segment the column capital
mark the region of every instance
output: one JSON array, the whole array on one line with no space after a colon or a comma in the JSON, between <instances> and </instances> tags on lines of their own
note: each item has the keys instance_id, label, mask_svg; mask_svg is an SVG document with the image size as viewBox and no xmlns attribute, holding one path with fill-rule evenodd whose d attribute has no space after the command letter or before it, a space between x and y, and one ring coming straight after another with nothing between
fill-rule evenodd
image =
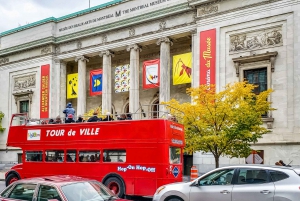
<instances>
[{"instance_id":1,"label":"column capital","mask_svg":"<svg viewBox=\"0 0 300 201\"><path fill-rule=\"evenodd\" d=\"M89 59L86 57L82 55L83 56L78 56L75 58L75 62L78 62L79 60L89 62Z\"/></svg>"},{"instance_id":2,"label":"column capital","mask_svg":"<svg viewBox=\"0 0 300 201\"><path fill-rule=\"evenodd\" d=\"M54 59L55 64L65 64L67 63L63 60L59 59Z\"/></svg>"},{"instance_id":3,"label":"column capital","mask_svg":"<svg viewBox=\"0 0 300 201\"><path fill-rule=\"evenodd\" d=\"M99 55L101 57L105 56L103 55L110 56L114 57L114 52L113 52L109 50L104 50L106 51L101 51Z\"/></svg>"},{"instance_id":4,"label":"column capital","mask_svg":"<svg viewBox=\"0 0 300 201\"><path fill-rule=\"evenodd\" d=\"M197 29L194 29L190 30L190 32L192 35L197 34Z\"/></svg>"},{"instance_id":5,"label":"column capital","mask_svg":"<svg viewBox=\"0 0 300 201\"><path fill-rule=\"evenodd\" d=\"M156 43L158 45L159 45L164 42L165 43L170 43L170 45L174 45L173 44L172 40L168 37L163 37L159 39L158 40Z\"/></svg>"},{"instance_id":6,"label":"column capital","mask_svg":"<svg viewBox=\"0 0 300 201\"><path fill-rule=\"evenodd\" d=\"M128 45L127 47L127 51L131 51L129 50L134 49L136 51L140 51L141 52L142 51L142 47L137 44L131 44L133 45Z\"/></svg>"}]
</instances>

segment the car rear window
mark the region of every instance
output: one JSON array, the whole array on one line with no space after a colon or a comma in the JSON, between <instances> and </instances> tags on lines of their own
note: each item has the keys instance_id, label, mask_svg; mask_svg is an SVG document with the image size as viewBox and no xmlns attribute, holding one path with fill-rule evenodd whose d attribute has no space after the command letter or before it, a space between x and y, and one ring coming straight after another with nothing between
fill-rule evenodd
<instances>
[{"instance_id":1,"label":"car rear window","mask_svg":"<svg viewBox=\"0 0 300 201\"><path fill-rule=\"evenodd\" d=\"M278 171L270 170L272 171L269 171L273 182L275 182L283 180L288 178L289 176L285 173Z\"/></svg>"}]
</instances>

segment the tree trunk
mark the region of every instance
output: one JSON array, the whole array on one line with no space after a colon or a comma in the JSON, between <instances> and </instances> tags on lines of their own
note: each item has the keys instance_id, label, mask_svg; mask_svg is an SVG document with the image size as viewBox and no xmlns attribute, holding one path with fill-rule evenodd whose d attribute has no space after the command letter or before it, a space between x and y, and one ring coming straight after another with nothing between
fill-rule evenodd
<instances>
[{"instance_id":1,"label":"tree trunk","mask_svg":"<svg viewBox=\"0 0 300 201\"><path fill-rule=\"evenodd\" d=\"M215 160L215 167L218 168L219 168L219 156L214 156Z\"/></svg>"}]
</instances>

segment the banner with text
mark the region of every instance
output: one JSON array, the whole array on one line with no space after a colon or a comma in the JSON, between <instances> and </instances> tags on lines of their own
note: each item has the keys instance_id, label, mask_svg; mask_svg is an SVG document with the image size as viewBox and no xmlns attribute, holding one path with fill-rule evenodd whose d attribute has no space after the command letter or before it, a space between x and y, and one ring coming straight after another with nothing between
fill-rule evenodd
<instances>
[{"instance_id":1,"label":"banner with text","mask_svg":"<svg viewBox=\"0 0 300 201\"><path fill-rule=\"evenodd\" d=\"M77 98L78 88L78 73L73 73L75 74L68 74L67 77L67 99L70 99Z\"/></svg>"},{"instance_id":2,"label":"banner with text","mask_svg":"<svg viewBox=\"0 0 300 201\"><path fill-rule=\"evenodd\" d=\"M41 91L40 98L40 118L49 118L49 90L50 82L49 84L50 78L50 65L48 64L46 65L42 65L41 68L41 82L40 93Z\"/></svg>"},{"instance_id":3,"label":"banner with text","mask_svg":"<svg viewBox=\"0 0 300 201\"><path fill-rule=\"evenodd\" d=\"M185 84L186 83L191 83L192 64L192 53L190 52L188 53L182 54L173 56L173 85Z\"/></svg>"},{"instance_id":4,"label":"banner with text","mask_svg":"<svg viewBox=\"0 0 300 201\"><path fill-rule=\"evenodd\" d=\"M115 93L124 92L125 92L129 91L130 77L129 63L125 65L116 67L115 70Z\"/></svg>"},{"instance_id":5,"label":"banner with text","mask_svg":"<svg viewBox=\"0 0 300 201\"><path fill-rule=\"evenodd\" d=\"M156 60L152 60L144 61L143 64L143 89L146 89L159 87L159 83L160 75L159 71L160 67L160 60L158 59L154 59Z\"/></svg>"},{"instance_id":6,"label":"banner with text","mask_svg":"<svg viewBox=\"0 0 300 201\"><path fill-rule=\"evenodd\" d=\"M209 30L200 32L200 85L205 85L209 86L211 85L215 85L216 59L216 29L213 29Z\"/></svg>"},{"instance_id":7,"label":"banner with text","mask_svg":"<svg viewBox=\"0 0 300 201\"><path fill-rule=\"evenodd\" d=\"M90 96L101 95L102 93L102 69L98 69L100 70L96 70L90 71Z\"/></svg>"}]
</instances>

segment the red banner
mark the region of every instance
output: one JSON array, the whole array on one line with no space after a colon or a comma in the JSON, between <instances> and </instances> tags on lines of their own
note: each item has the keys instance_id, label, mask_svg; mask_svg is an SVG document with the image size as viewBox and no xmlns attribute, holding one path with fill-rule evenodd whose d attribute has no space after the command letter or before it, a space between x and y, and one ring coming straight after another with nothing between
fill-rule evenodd
<instances>
[{"instance_id":1,"label":"red banner","mask_svg":"<svg viewBox=\"0 0 300 201\"><path fill-rule=\"evenodd\" d=\"M160 71L160 61L159 59L155 59L155 60L144 61L143 64L143 88L146 89L159 87Z\"/></svg>"},{"instance_id":2,"label":"red banner","mask_svg":"<svg viewBox=\"0 0 300 201\"><path fill-rule=\"evenodd\" d=\"M208 30L200 32L200 85L215 85L216 63L216 29L210 29L212 30Z\"/></svg>"},{"instance_id":3,"label":"red banner","mask_svg":"<svg viewBox=\"0 0 300 201\"><path fill-rule=\"evenodd\" d=\"M41 84L40 89L41 87L40 102L40 118L49 118L49 93L50 71L50 65L48 64L46 65L42 65L41 68Z\"/></svg>"}]
</instances>

